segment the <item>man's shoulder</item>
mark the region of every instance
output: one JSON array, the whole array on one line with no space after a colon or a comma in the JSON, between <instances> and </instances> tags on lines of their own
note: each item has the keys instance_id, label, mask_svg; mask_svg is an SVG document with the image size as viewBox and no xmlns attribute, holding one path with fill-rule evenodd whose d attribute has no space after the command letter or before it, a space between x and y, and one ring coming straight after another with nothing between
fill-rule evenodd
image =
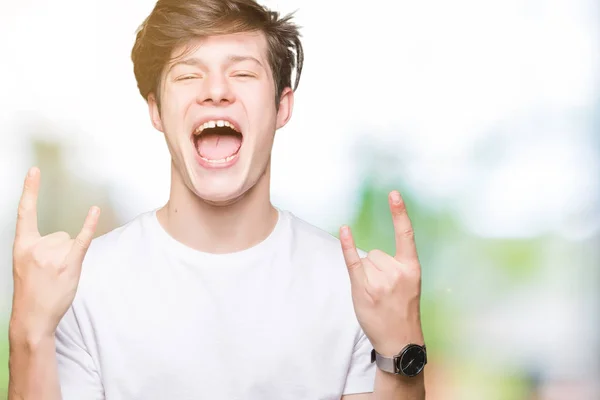
<instances>
[{"instance_id":1,"label":"man's shoulder","mask_svg":"<svg viewBox=\"0 0 600 400\"><path fill-rule=\"evenodd\" d=\"M128 221L94 238L91 243L90 247L88 251L88 255L97 256L107 255L107 250L114 250L124 245L130 246L132 243L137 241L146 234L146 231L150 228L152 219L155 212L154 210L141 213L137 215Z\"/></svg>"},{"instance_id":2,"label":"man's shoulder","mask_svg":"<svg viewBox=\"0 0 600 400\"><path fill-rule=\"evenodd\" d=\"M313 223L295 215L291 211L286 211L290 218L292 231L294 236L295 244L304 248L314 254L318 254L321 256L330 255L338 258L343 256L341 250L341 244L338 237ZM358 248L360 256L365 256L366 252Z\"/></svg>"},{"instance_id":3,"label":"man's shoulder","mask_svg":"<svg viewBox=\"0 0 600 400\"><path fill-rule=\"evenodd\" d=\"M333 319L340 318L350 323L358 329L352 304L349 275L343 254L340 240L332 233L312 223L289 212L290 220L289 258L297 272L304 277L300 281L307 285L305 293L310 293L310 299L305 299L307 306L314 307L314 311L319 315L337 315Z\"/></svg>"},{"instance_id":4,"label":"man's shoulder","mask_svg":"<svg viewBox=\"0 0 600 400\"><path fill-rule=\"evenodd\" d=\"M151 235L152 227L152 217L155 211L147 211L139 214L130 220L107 232L100 235L93 239L84 259L82 270L82 280L91 280L97 282L104 276L112 276L115 268L120 268L123 260L144 251L144 249L150 246L147 242Z\"/></svg>"}]
</instances>

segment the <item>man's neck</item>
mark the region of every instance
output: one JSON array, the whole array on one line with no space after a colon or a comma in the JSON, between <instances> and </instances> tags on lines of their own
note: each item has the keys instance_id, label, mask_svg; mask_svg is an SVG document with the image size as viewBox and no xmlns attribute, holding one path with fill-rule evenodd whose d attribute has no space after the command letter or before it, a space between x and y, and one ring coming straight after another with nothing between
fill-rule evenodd
<instances>
[{"instance_id":1,"label":"man's neck","mask_svg":"<svg viewBox=\"0 0 600 400\"><path fill-rule=\"evenodd\" d=\"M254 246L268 237L277 223L278 213L270 202L269 183L269 169L259 180L256 185L241 198L233 204L225 206L218 206L210 204L199 198L192 192L179 180L173 175L171 195L168 203L157 212L157 217L160 224L173 238L187 246L203 252L218 254L230 253L244 250Z\"/></svg>"}]
</instances>

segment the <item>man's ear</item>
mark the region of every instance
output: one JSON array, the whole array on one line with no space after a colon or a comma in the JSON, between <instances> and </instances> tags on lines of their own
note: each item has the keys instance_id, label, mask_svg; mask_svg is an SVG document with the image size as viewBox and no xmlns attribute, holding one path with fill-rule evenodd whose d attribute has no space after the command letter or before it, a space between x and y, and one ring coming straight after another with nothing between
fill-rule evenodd
<instances>
[{"instance_id":1,"label":"man's ear","mask_svg":"<svg viewBox=\"0 0 600 400\"><path fill-rule=\"evenodd\" d=\"M155 97L154 93L150 93L148 97L148 102L149 112L152 124L158 131L164 133L164 130L162 124L159 107Z\"/></svg>"},{"instance_id":2,"label":"man's ear","mask_svg":"<svg viewBox=\"0 0 600 400\"><path fill-rule=\"evenodd\" d=\"M293 106L294 102L294 93L291 88L287 87L282 92L280 98L279 104L279 108L277 114L277 124L276 129L279 129L286 125L290 119L292 115Z\"/></svg>"}]
</instances>

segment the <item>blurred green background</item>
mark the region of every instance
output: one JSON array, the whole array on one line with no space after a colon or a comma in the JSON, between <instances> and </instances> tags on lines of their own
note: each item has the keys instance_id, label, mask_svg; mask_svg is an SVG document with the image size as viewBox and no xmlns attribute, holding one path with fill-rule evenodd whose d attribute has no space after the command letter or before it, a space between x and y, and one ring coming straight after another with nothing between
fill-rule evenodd
<instances>
[{"instance_id":1,"label":"blurred green background","mask_svg":"<svg viewBox=\"0 0 600 400\"><path fill-rule=\"evenodd\" d=\"M298 9L298 23L303 26L306 63L291 123L277 134L273 157L273 203L336 235L340 224L350 223L359 247L394 252L393 234L386 194L396 188L404 195L414 227L423 270L422 316L430 358L427 374L428 399L469 400L600 400L600 272L600 154L599 5L591 1L441 1L378 3L352 6L338 1L310 4L289 0L262 2L284 12ZM6 78L0 99L0 266L0 325L0 398L6 398L8 349L6 334L12 294L11 255L16 207L24 175L29 165L40 165L43 174L38 224L43 234L58 230L76 233L90 204L103 208L98 234L111 230L144 211L162 205L168 196L169 156L161 135L152 129L142 100L137 93L128 56L136 28L155 3L149 0L121 3L32 0L4 5L0 21L0 52L12 55L3 60L0 71ZM344 39L333 42L331 20Z\"/></svg>"}]
</instances>

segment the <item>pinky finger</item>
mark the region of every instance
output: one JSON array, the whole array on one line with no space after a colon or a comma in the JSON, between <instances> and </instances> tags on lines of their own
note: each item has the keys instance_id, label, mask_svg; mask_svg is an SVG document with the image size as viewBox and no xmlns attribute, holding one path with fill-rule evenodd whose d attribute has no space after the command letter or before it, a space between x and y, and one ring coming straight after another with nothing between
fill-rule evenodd
<instances>
[{"instance_id":1,"label":"pinky finger","mask_svg":"<svg viewBox=\"0 0 600 400\"><path fill-rule=\"evenodd\" d=\"M354 240L350 228L347 226L343 226L340 230L340 241L341 243L343 256L350 275L351 280L354 281L362 271L362 260L359 255L355 245Z\"/></svg>"},{"instance_id":2,"label":"pinky finger","mask_svg":"<svg viewBox=\"0 0 600 400\"><path fill-rule=\"evenodd\" d=\"M93 238L97 225L100 213L100 209L97 207L92 207L89 211L83 225L82 229L75 239L70 255L73 261L77 261L78 263L82 263Z\"/></svg>"}]
</instances>

